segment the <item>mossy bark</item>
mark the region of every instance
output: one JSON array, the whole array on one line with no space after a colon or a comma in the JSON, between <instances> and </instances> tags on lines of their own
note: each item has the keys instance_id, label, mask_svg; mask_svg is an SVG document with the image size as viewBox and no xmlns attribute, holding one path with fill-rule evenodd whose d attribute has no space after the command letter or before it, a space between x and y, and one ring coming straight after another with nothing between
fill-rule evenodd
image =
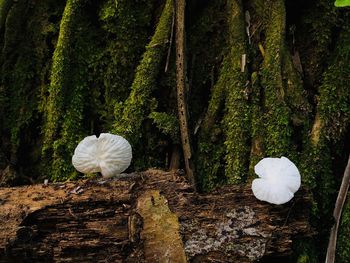
<instances>
[{"instance_id":1,"label":"mossy bark","mask_svg":"<svg viewBox=\"0 0 350 263\"><path fill-rule=\"evenodd\" d=\"M54 36L57 32L57 23L61 18L61 13L63 5L54 1L45 1L38 4L34 9L32 1L19 1L11 4L9 9L2 13L5 24L1 31L1 55L0 59L1 71L0 96L0 110L1 114L0 121L1 125L2 149L5 157L10 165L17 166L29 166L27 173L34 177L40 161L40 151L38 148L39 138L33 139L37 136L41 115L39 112L40 104L40 94L47 78L52 55L50 50L52 43L56 40ZM3 4L9 4L11 1L4 1ZM23 154L27 157L22 158Z\"/></svg>"},{"instance_id":2,"label":"mossy bark","mask_svg":"<svg viewBox=\"0 0 350 263\"><path fill-rule=\"evenodd\" d=\"M228 1L227 4L228 42L229 48L224 58L220 72L219 80L213 88L212 94L200 133L199 142L199 152L197 158L197 164L200 168L201 173L206 172L204 178L199 178L202 182L202 187L207 190L214 187L219 176L224 168L226 180L229 184L243 182L247 176L249 159L249 144L250 114L248 100L248 78L247 70L242 64L242 56L247 56L245 29L243 17L243 9L241 1ZM220 124L218 124L218 117L223 116ZM218 138L223 135L224 139Z\"/></svg>"},{"instance_id":3,"label":"mossy bark","mask_svg":"<svg viewBox=\"0 0 350 263\"><path fill-rule=\"evenodd\" d=\"M290 148L291 129L290 124L290 110L287 106L285 99L285 93L282 76L282 70L283 56L285 45L285 30L286 17L285 4L283 0L278 0L276 1L270 1L268 5L270 13L267 17L268 21L265 21L266 27L265 55L261 70L261 85L263 86L265 99L264 102L265 112L263 117L265 129L264 134L264 142L265 156L272 156L291 155Z\"/></svg>"},{"instance_id":4,"label":"mossy bark","mask_svg":"<svg viewBox=\"0 0 350 263\"><path fill-rule=\"evenodd\" d=\"M228 25L230 37L229 42L230 50L228 56L226 78L225 92L226 96L223 123L226 153L226 166L225 170L227 182L231 184L236 184L244 181L248 173L250 132L250 112L248 100L249 96L248 79L248 70L246 65L247 49L247 43L245 31L244 14L243 6L241 1L228 1Z\"/></svg>"},{"instance_id":5,"label":"mossy bark","mask_svg":"<svg viewBox=\"0 0 350 263\"><path fill-rule=\"evenodd\" d=\"M7 16L10 9L13 3L13 0L1 0L0 3L0 32L2 32L4 28Z\"/></svg>"},{"instance_id":6,"label":"mossy bark","mask_svg":"<svg viewBox=\"0 0 350 263\"><path fill-rule=\"evenodd\" d=\"M50 78L50 85L48 89L49 94L47 99L44 113L45 113L43 152L44 156L52 154L53 159L48 163L52 162L52 179L57 180L73 177L75 173L70 164L71 157L75 147L83 135L83 117L84 105L88 89L86 81L87 68L79 55L88 55L74 52L80 48L85 48L76 36L80 34L82 30L80 28L81 14L87 1L84 0L68 0L62 17L57 45L53 57L52 68Z\"/></svg>"},{"instance_id":7,"label":"mossy bark","mask_svg":"<svg viewBox=\"0 0 350 263\"><path fill-rule=\"evenodd\" d=\"M157 109L157 102L152 95L152 93L157 87L157 79L161 71L161 66L166 54L171 28L171 24L173 12L173 5L171 0L167 0L163 10L151 41L147 44L146 49L136 71L134 80L131 86L130 94L126 101L115 105L115 119L113 131L124 136L128 139L135 150L134 152L137 158L141 159L144 154L142 151L143 140L146 140L143 130L144 128L143 124L150 114Z\"/></svg>"}]
</instances>

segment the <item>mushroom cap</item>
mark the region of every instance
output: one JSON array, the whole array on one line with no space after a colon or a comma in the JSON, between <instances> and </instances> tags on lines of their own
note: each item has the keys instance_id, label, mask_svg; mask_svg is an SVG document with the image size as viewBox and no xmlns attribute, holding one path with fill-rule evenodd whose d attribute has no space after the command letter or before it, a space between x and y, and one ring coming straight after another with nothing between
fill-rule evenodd
<instances>
[{"instance_id":1,"label":"mushroom cap","mask_svg":"<svg viewBox=\"0 0 350 263\"><path fill-rule=\"evenodd\" d=\"M295 165L295 164L285 157L279 158L265 158L260 161L254 168L255 172L260 178L254 179L252 183L252 189L253 193L257 199L268 202L274 204L283 204L289 201L293 198L294 194L300 187L301 183L301 179L299 171Z\"/></svg>"},{"instance_id":2,"label":"mushroom cap","mask_svg":"<svg viewBox=\"0 0 350 263\"><path fill-rule=\"evenodd\" d=\"M78 145L75 150L72 160L73 165L80 173L89 173L100 172L105 177L109 177L123 172L129 167L132 157L132 148L128 141L121 136L102 132L98 138L94 135L84 138Z\"/></svg>"}]
</instances>

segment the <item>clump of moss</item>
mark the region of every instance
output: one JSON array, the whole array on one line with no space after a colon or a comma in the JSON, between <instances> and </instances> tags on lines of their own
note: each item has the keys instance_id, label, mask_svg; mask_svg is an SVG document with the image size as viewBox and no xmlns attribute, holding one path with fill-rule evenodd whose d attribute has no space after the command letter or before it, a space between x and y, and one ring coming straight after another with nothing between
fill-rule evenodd
<instances>
[{"instance_id":1,"label":"clump of moss","mask_svg":"<svg viewBox=\"0 0 350 263\"><path fill-rule=\"evenodd\" d=\"M198 147L196 155L196 165L197 179L199 184L203 190L208 191L212 190L216 186L224 181L225 176L224 171L225 170L224 159L225 154L224 141L222 137L223 132L219 120L221 111L223 110L225 97L225 92L226 74L220 73L219 79L213 88L207 111L200 129L198 140ZM223 72L226 68L222 67L221 71ZM229 65L224 62L223 65ZM228 58L226 56L224 61Z\"/></svg>"},{"instance_id":2,"label":"clump of moss","mask_svg":"<svg viewBox=\"0 0 350 263\"><path fill-rule=\"evenodd\" d=\"M228 18L230 38L229 44L231 48L229 53L228 66L223 65L228 69L226 80L227 79L225 90L226 97L225 106L225 114L223 120L224 133L225 137L226 157L225 155L226 164L225 173L227 178L227 182L231 184L243 183L246 178L248 170L250 146L250 126L251 116L250 112L248 79L247 68L242 68L241 61L243 55L247 56L246 39L244 19L243 9L241 1L228 1Z\"/></svg>"},{"instance_id":3,"label":"clump of moss","mask_svg":"<svg viewBox=\"0 0 350 263\"><path fill-rule=\"evenodd\" d=\"M28 1L23 1L16 4L8 13L6 17L6 29L4 33L4 42L1 57L1 100L2 116L1 114L4 136L8 135L10 138L10 158L14 162L16 162L15 154L19 143L19 130L23 122L18 119L23 118L25 119L30 118L32 111L31 107L28 107L23 100L25 92L28 92L28 85L33 77L33 62L30 58L31 52L27 56L26 53L16 52L16 48L22 47L20 44L24 39L23 29L26 25L26 19L28 12ZM11 118L5 118L6 112L10 113ZM3 17L5 14L5 10L3 10ZM6 5L5 1L2 5ZM20 56L17 60L16 56ZM12 85L16 87L9 87Z\"/></svg>"},{"instance_id":4,"label":"clump of moss","mask_svg":"<svg viewBox=\"0 0 350 263\"><path fill-rule=\"evenodd\" d=\"M33 150L40 148L37 141L40 141L40 132L38 126L40 125L39 100L41 87L45 85L46 74L50 65L50 42L56 33L57 21L51 21L52 17L56 17L60 18L63 5L54 1L48 1L37 3L34 9L31 1L19 1L11 4L11 9L7 10L6 19L6 23L0 32L3 45L1 56L1 72L0 97L1 127L0 132L2 136L2 149L10 163L18 170L28 175L38 176L39 172L37 169L40 161L40 151ZM6 1L2 4L10 4L11 1Z\"/></svg>"},{"instance_id":5,"label":"clump of moss","mask_svg":"<svg viewBox=\"0 0 350 263\"><path fill-rule=\"evenodd\" d=\"M303 182L314 189L317 208L314 214L321 239L327 240L329 234L329 230L333 223L332 213L336 196L336 191L338 183L335 174L334 161L339 153L335 149L339 148L338 142L344 139L348 128L350 108L350 92L348 88L350 66L348 62L348 58L350 53L350 32L348 28L343 28L338 40L336 49L329 66L323 75L323 81L319 88L317 111L309 140L305 147L301 164L301 172L303 176ZM326 247L325 242L321 246Z\"/></svg>"},{"instance_id":6,"label":"clump of moss","mask_svg":"<svg viewBox=\"0 0 350 263\"><path fill-rule=\"evenodd\" d=\"M263 138L264 138L263 117L262 102L263 100L260 95L261 93L262 87L260 86L259 77L257 72L253 72L251 76L251 118L251 147L250 156L249 173L248 178L251 179L255 178L254 166L264 157Z\"/></svg>"},{"instance_id":7,"label":"clump of moss","mask_svg":"<svg viewBox=\"0 0 350 263\"><path fill-rule=\"evenodd\" d=\"M301 12L301 17L296 21L295 40L295 48L299 51L302 62L305 85L311 92L316 92L316 88L321 84L321 75L326 68L329 61L328 60L332 50L333 41L335 40L334 33L335 28L339 22L339 18L338 13L334 5L334 1L324 0L319 0L315 1L309 1L310 4Z\"/></svg>"},{"instance_id":8,"label":"clump of moss","mask_svg":"<svg viewBox=\"0 0 350 263\"><path fill-rule=\"evenodd\" d=\"M279 0L277 1L272 1L270 5L270 10L269 23L267 23L265 46L265 56L261 71L261 83L264 89L264 93L265 99L264 103L265 111L264 115L265 129L266 130L264 142L265 154L267 156L278 156L290 154L290 143L291 129L289 121L290 121L290 110L287 106L285 100L285 93L282 76L282 67L281 69L285 37L285 10L284 1Z\"/></svg>"},{"instance_id":9,"label":"clump of moss","mask_svg":"<svg viewBox=\"0 0 350 263\"><path fill-rule=\"evenodd\" d=\"M53 57L53 61L50 79L49 94L45 111L45 117L43 153L50 163L50 175L53 180L63 180L69 178L75 177L76 173L71 165L71 157L75 147L84 134L84 113L85 105L89 91L88 78L88 66L89 60L94 49L89 43L93 43L91 38L95 37L90 33L95 31L88 27L86 12L84 13L86 6L86 0L72 0L67 2L61 22L59 37Z\"/></svg>"},{"instance_id":10,"label":"clump of moss","mask_svg":"<svg viewBox=\"0 0 350 263\"><path fill-rule=\"evenodd\" d=\"M96 57L96 69L98 72L96 82L100 85L104 100L103 105L99 110L99 114L102 118L104 128L111 131L114 120L114 110L115 104L127 100L134 77L134 72L147 43L151 24L154 1L141 1L133 2L124 0L120 1L109 0L102 2L98 15L100 25L104 31L106 48L102 49L98 57Z\"/></svg>"},{"instance_id":11,"label":"clump of moss","mask_svg":"<svg viewBox=\"0 0 350 263\"><path fill-rule=\"evenodd\" d=\"M13 3L13 0L0 0L0 34L3 31L7 16L10 9Z\"/></svg>"},{"instance_id":12,"label":"clump of moss","mask_svg":"<svg viewBox=\"0 0 350 263\"><path fill-rule=\"evenodd\" d=\"M224 71L223 66L229 63L222 62L223 56L228 61L227 50L225 47L228 39L228 26L226 14L226 1L210 1L207 5L203 6L194 1L189 4L189 12L195 15L188 18L188 33L189 73L190 91L189 104L191 107L189 124L191 129L195 134L194 154L198 186L203 190L207 191L212 189L225 181L225 162L224 158L225 154L225 150L221 124L225 98L225 80L226 75L220 72Z\"/></svg>"},{"instance_id":13,"label":"clump of moss","mask_svg":"<svg viewBox=\"0 0 350 263\"><path fill-rule=\"evenodd\" d=\"M290 262L305 263L315 263L319 262L318 257L318 253L317 249L314 245L314 244L313 240L309 239L303 239L305 240L300 240L295 244L293 244L293 250L299 252L297 256L292 258L293 261Z\"/></svg>"},{"instance_id":14,"label":"clump of moss","mask_svg":"<svg viewBox=\"0 0 350 263\"><path fill-rule=\"evenodd\" d=\"M159 130L161 130L163 134L169 135L173 142L174 143L180 143L179 138L179 126L178 119L176 115L171 115L164 112L159 112L153 111L149 116L149 118L153 120L153 123L157 126Z\"/></svg>"},{"instance_id":15,"label":"clump of moss","mask_svg":"<svg viewBox=\"0 0 350 263\"><path fill-rule=\"evenodd\" d=\"M154 34L151 40L147 46L139 65L136 70L135 78L134 78L129 96L125 102L116 103L115 108L115 120L112 131L126 137L130 142L134 149L138 149L133 153L138 157L145 156L142 152L142 145L146 145L142 140L145 127L144 125L147 120L150 113L156 110L157 106L157 100L151 95L157 89L157 79L159 75L161 66L164 60L167 49L167 44L169 40L173 10L172 1L167 0L161 15ZM141 166L147 166L147 163L146 163Z\"/></svg>"}]
</instances>

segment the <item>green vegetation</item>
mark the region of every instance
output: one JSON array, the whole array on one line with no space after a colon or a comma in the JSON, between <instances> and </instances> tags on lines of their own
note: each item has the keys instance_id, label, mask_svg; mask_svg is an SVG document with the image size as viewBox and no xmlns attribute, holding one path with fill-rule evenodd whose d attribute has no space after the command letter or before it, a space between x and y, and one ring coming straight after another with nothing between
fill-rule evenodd
<instances>
[{"instance_id":1,"label":"green vegetation","mask_svg":"<svg viewBox=\"0 0 350 263\"><path fill-rule=\"evenodd\" d=\"M301 262L315 262L322 258L332 220L331 213L349 149L350 83L350 24L348 8L336 8L332 0L314 0L310 2L275 0L230 0L204 1L187 1L186 49L189 122L196 175L200 191L209 191L222 184L236 184L250 182L254 177L253 167L262 157L287 155L300 168L303 184L314 192L313 224L323 242L315 245L313 239L304 240L296 245L294 258ZM0 0L0 172L8 166L17 173L39 181L46 177L58 182L80 176L71 165L71 157L78 142L86 135L113 132L124 136L132 143L134 156L131 170L140 170L156 166L166 169L180 143L177 111L175 77L175 48L171 38L173 7L173 0L110 0L24 1ZM349 224L349 201L342 220L339 241L339 262L346 262L349 252L346 246ZM242 66L244 54L246 65Z\"/></svg>"},{"instance_id":2,"label":"green vegetation","mask_svg":"<svg viewBox=\"0 0 350 263\"><path fill-rule=\"evenodd\" d=\"M131 90L129 95L125 102L116 103L114 111L115 120L113 130L116 133L126 137L130 142L134 149L133 156L139 157L144 156L144 152L140 151L145 143L144 128L143 124L150 114L157 109L157 100L152 96L152 92L157 89L157 78L160 72L162 63L165 57L169 40L173 13L172 1L168 0L165 5L153 36L151 40L147 45L139 65L136 69L135 77L131 86ZM142 163L138 166L144 167L148 165L147 160L146 163Z\"/></svg>"},{"instance_id":3,"label":"green vegetation","mask_svg":"<svg viewBox=\"0 0 350 263\"><path fill-rule=\"evenodd\" d=\"M350 1L348 0L336 0L334 4L336 5L334 6L341 7L345 7L350 6Z\"/></svg>"}]
</instances>

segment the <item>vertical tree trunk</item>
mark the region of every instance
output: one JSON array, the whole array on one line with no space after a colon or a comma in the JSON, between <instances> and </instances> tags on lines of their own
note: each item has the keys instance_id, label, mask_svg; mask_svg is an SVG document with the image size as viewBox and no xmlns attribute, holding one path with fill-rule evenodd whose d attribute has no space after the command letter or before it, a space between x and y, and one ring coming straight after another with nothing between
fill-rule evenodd
<instances>
[{"instance_id":1,"label":"vertical tree trunk","mask_svg":"<svg viewBox=\"0 0 350 263\"><path fill-rule=\"evenodd\" d=\"M185 26L185 12L186 0L175 0L175 12L176 44L176 77L177 93L178 111L180 130L181 139L184 157L186 173L188 179L194 187L196 186L192 162L192 155L190 134L188 124L188 110L186 86L186 68L185 43L186 39Z\"/></svg>"}]
</instances>

